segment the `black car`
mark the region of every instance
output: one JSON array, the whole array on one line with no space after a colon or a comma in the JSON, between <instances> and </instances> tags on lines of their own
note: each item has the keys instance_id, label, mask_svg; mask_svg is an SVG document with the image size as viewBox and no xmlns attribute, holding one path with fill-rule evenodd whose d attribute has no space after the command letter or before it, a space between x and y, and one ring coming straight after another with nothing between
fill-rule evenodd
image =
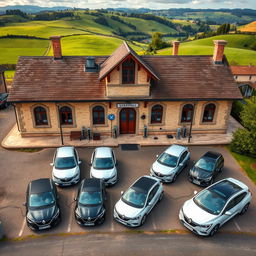
<instances>
[{"instance_id":1,"label":"black car","mask_svg":"<svg viewBox=\"0 0 256 256\"><path fill-rule=\"evenodd\" d=\"M7 100L8 96L8 93L0 93L0 108L7 108L8 104Z\"/></svg>"},{"instance_id":2,"label":"black car","mask_svg":"<svg viewBox=\"0 0 256 256\"><path fill-rule=\"evenodd\" d=\"M103 223L105 219L105 213L106 211L104 203L106 199L106 195L105 186L104 182L101 179L92 178L88 179L84 179L81 183L78 192L76 200L75 214L75 218L78 224L84 226L92 226Z\"/></svg>"},{"instance_id":3,"label":"black car","mask_svg":"<svg viewBox=\"0 0 256 256\"><path fill-rule=\"evenodd\" d=\"M221 153L209 151L202 156L189 171L189 180L193 183L202 186L207 186L213 183L215 176L221 172L223 168L224 164L224 159Z\"/></svg>"},{"instance_id":4,"label":"black car","mask_svg":"<svg viewBox=\"0 0 256 256\"><path fill-rule=\"evenodd\" d=\"M41 179L35 180L30 182L27 189L25 207L26 205L26 218L28 227L34 230L43 230L48 229L56 225L60 220L60 210L58 204L58 198L56 186L51 179L47 178L43 178L45 179Z\"/></svg>"}]
</instances>

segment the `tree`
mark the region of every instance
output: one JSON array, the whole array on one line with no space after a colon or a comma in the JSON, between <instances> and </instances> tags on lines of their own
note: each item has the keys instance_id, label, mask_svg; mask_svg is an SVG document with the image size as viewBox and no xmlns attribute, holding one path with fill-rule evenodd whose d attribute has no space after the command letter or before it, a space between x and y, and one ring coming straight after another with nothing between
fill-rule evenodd
<instances>
[{"instance_id":1,"label":"tree","mask_svg":"<svg viewBox=\"0 0 256 256\"><path fill-rule=\"evenodd\" d=\"M152 40L150 44L148 46L147 52L152 52L156 53L157 50L167 47L171 46L161 38L164 36L160 33L159 32L155 32L152 36Z\"/></svg>"},{"instance_id":2,"label":"tree","mask_svg":"<svg viewBox=\"0 0 256 256\"><path fill-rule=\"evenodd\" d=\"M243 109L240 116L241 116L242 123L245 128L243 129L238 129L235 133L234 131L233 138L231 144L231 150L243 154L256 156L256 103L256 96L253 96L243 108Z\"/></svg>"}]
</instances>

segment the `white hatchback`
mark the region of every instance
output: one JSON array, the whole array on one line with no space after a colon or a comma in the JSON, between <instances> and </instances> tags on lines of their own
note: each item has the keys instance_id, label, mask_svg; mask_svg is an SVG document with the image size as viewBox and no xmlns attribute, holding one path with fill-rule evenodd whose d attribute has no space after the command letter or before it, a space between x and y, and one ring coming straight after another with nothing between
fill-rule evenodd
<instances>
[{"instance_id":1,"label":"white hatchback","mask_svg":"<svg viewBox=\"0 0 256 256\"><path fill-rule=\"evenodd\" d=\"M251 192L245 184L233 178L227 178L213 184L200 192L190 200L186 201L180 210L179 214L179 218L182 224L187 228L193 232L199 235L206 236L213 236L223 224L238 214L244 214L247 210L249 206L252 196Z\"/></svg>"},{"instance_id":2,"label":"white hatchback","mask_svg":"<svg viewBox=\"0 0 256 256\"><path fill-rule=\"evenodd\" d=\"M52 173L52 178L55 184L61 186L67 186L75 184L79 182L80 180L80 168L79 166L81 162L79 159L78 154L75 148L71 146L65 146L57 149L54 155L53 161L54 162L49 165L53 166Z\"/></svg>"},{"instance_id":3,"label":"white hatchback","mask_svg":"<svg viewBox=\"0 0 256 256\"><path fill-rule=\"evenodd\" d=\"M105 184L108 185L114 185L117 181L117 180L116 158L113 149L109 147L99 147L94 150L94 151L91 158L90 178L96 178L104 180Z\"/></svg>"},{"instance_id":4,"label":"white hatchback","mask_svg":"<svg viewBox=\"0 0 256 256\"><path fill-rule=\"evenodd\" d=\"M162 184L159 179L149 176L142 176L131 185L125 192L121 192L122 196L120 200L116 204L114 208L114 218L120 223L130 227L136 227L144 224L147 216L156 204L158 202L162 199L163 195L163 188Z\"/></svg>"}]
</instances>

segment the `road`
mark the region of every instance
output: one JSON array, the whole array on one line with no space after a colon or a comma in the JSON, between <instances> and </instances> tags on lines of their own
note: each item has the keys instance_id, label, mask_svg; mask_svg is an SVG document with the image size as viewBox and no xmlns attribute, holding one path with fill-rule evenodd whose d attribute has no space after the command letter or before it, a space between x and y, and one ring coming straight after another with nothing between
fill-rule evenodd
<instances>
[{"instance_id":1,"label":"road","mask_svg":"<svg viewBox=\"0 0 256 256\"><path fill-rule=\"evenodd\" d=\"M163 256L167 255L184 256L182 255L197 256L228 256L226 255L239 256L243 255L250 256L256 256L256 245L254 236L223 234L218 234L214 237L209 239L201 238L194 235L182 234L132 234L95 234L60 237L43 238L39 240L35 239L19 242L2 242L0 248L0 255L16 256L17 254L27 256L33 255L40 256L48 255L61 256L75 255L99 256L115 255L138 256L148 255L147 256L159 255Z\"/></svg>"}]
</instances>

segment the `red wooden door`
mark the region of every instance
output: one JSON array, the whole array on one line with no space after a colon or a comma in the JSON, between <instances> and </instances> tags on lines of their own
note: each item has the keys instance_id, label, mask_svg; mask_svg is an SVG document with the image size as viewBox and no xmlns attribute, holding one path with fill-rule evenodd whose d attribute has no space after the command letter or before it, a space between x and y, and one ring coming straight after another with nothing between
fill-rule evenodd
<instances>
[{"instance_id":1,"label":"red wooden door","mask_svg":"<svg viewBox=\"0 0 256 256\"><path fill-rule=\"evenodd\" d=\"M130 108L125 108L120 111L120 133L123 134L133 134L135 133L136 121L136 112L134 109Z\"/></svg>"}]
</instances>

